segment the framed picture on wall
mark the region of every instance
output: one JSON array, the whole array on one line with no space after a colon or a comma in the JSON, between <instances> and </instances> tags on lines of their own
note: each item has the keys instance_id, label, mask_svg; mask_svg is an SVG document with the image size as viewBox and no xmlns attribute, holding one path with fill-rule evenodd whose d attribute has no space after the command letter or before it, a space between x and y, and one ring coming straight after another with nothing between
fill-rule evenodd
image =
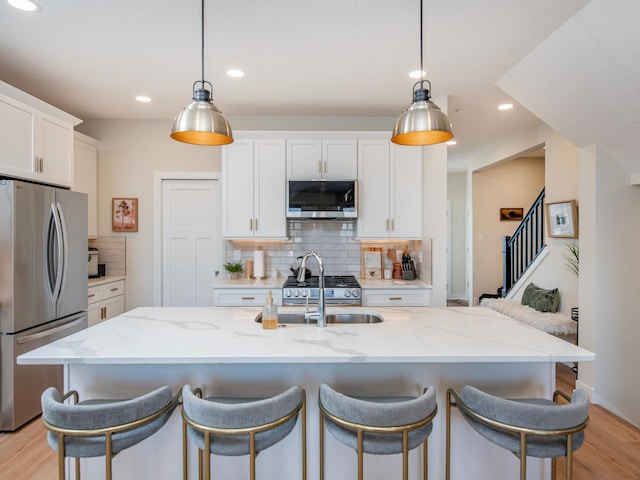
<instances>
[{"instance_id":1,"label":"framed picture on wall","mask_svg":"<svg viewBox=\"0 0 640 480\"><path fill-rule=\"evenodd\" d=\"M112 231L117 232L138 232L138 198L112 198Z\"/></svg>"},{"instance_id":2,"label":"framed picture on wall","mask_svg":"<svg viewBox=\"0 0 640 480\"><path fill-rule=\"evenodd\" d=\"M500 208L500 221L522 221L523 217L523 208Z\"/></svg>"},{"instance_id":3,"label":"framed picture on wall","mask_svg":"<svg viewBox=\"0 0 640 480\"><path fill-rule=\"evenodd\" d=\"M578 238L578 228L577 207L575 199L561 202L549 203L546 204L547 231L549 237L572 238Z\"/></svg>"}]
</instances>

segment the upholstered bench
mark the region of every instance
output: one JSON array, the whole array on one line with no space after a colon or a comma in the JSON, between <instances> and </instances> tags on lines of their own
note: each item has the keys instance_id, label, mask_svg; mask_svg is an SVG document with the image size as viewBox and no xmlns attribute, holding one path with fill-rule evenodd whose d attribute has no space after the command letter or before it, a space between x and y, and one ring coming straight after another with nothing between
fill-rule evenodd
<instances>
[{"instance_id":1,"label":"upholstered bench","mask_svg":"<svg viewBox=\"0 0 640 480\"><path fill-rule=\"evenodd\" d=\"M577 344L577 340L578 322L571 319L570 315L561 313L540 312L526 305L522 305L518 300L499 298L484 298L479 305L489 308L521 322L575 344Z\"/></svg>"}]
</instances>

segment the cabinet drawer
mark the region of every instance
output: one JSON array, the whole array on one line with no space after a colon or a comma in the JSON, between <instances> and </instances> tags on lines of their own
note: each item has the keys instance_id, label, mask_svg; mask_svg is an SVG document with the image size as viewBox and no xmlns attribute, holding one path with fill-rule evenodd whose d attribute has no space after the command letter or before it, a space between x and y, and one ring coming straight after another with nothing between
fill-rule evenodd
<instances>
[{"instance_id":1,"label":"cabinet drawer","mask_svg":"<svg viewBox=\"0 0 640 480\"><path fill-rule=\"evenodd\" d=\"M91 306L91 304L117 296L124 295L125 291L125 283L123 279L119 281L113 282L102 285L95 286L88 289L88 302Z\"/></svg>"},{"instance_id":2,"label":"cabinet drawer","mask_svg":"<svg viewBox=\"0 0 640 480\"><path fill-rule=\"evenodd\" d=\"M363 306L430 306L430 290L426 289L406 289L370 290L363 289Z\"/></svg>"},{"instance_id":3,"label":"cabinet drawer","mask_svg":"<svg viewBox=\"0 0 640 480\"><path fill-rule=\"evenodd\" d=\"M214 292L214 306L261 306L265 305L269 289L248 289L244 290L234 289L216 289ZM282 289L271 289L272 293L273 303L277 305L282 305Z\"/></svg>"}]
</instances>

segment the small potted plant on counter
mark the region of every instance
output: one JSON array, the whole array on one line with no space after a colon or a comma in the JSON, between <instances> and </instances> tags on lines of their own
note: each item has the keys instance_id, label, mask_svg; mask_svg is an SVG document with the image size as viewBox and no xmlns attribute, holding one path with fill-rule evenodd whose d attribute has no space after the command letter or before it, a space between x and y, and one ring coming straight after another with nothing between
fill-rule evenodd
<instances>
[{"instance_id":1,"label":"small potted plant on counter","mask_svg":"<svg viewBox=\"0 0 640 480\"><path fill-rule=\"evenodd\" d=\"M243 270L242 263L240 262L230 262L223 265L225 269L228 273L230 279L238 279Z\"/></svg>"}]
</instances>

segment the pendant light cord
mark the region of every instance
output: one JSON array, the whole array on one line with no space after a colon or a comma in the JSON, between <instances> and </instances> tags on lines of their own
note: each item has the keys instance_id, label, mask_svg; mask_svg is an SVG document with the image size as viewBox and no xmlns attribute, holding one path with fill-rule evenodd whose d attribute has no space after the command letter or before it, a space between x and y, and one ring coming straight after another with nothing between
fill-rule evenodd
<instances>
[{"instance_id":1,"label":"pendant light cord","mask_svg":"<svg viewBox=\"0 0 640 480\"><path fill-rule=\"evenodd\" d=\"M421 88L423 88L424 77L423 56L423 0L420 0L420 61L421 83Z\"/></svg>"},{"instance_id":2,"label":"pendant light cord","mask_svg":"<svg viewBox=\"0 0 640 480\"><path fill-rule=\"evenodd\" d=\"M204 41L204 0L201 0L201 57L202 83L203 87L201 88L204 88L204 82L205 84L204 75L204 50L205 46Z\"/></svg>"}]
</instances>

